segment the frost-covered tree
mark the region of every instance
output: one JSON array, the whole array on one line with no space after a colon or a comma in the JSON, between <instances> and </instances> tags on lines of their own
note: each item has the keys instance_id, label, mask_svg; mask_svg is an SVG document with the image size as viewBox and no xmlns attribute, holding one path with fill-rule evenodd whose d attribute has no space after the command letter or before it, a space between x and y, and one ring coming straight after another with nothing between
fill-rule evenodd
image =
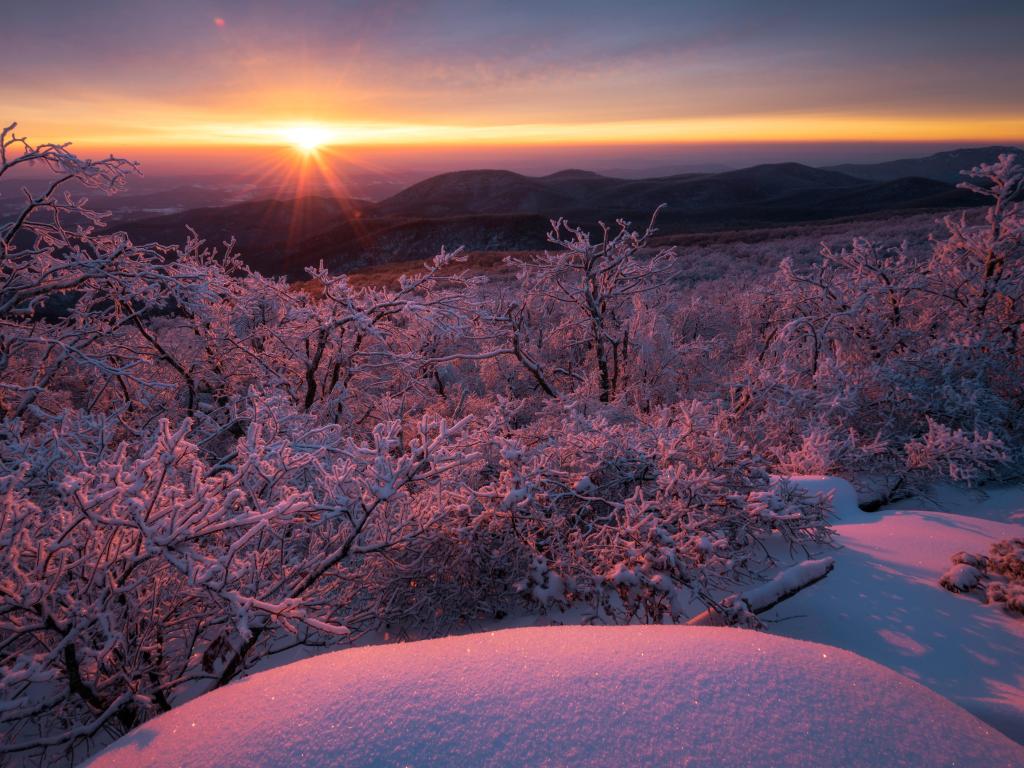
<instances>
[{"instance_id":1,"label":"frost-covered tree","mask_svg":"<svg viewBox=\"0 0 1024 768\"><path fill-rule=\"evenodd\" d=\"M122 160L81 161L64 146L34 147L10 129L4 132L3 172L26 163L44 164L59 176L42 195L28 195L22 213L2 228L4 257L0 279L0 544L0 696L4 726L0 752L50 760L106 735L124 731L190 694L228 682L260 658L297 642L317 645L373 625L368 618L350 629L348 619L380 613L367 604L362 568L428 530L443 516L445 488L476 455L463 436L469 421L425 412L431 388L421 383L423 366L435 365L420 353L427 339L461 338L464 282L445 277L442 285L424 288L452 258L444 254L396 291L352 290L343 279L312 271L320 297L246 272L232 255L218 258L193 236L183 248L134 244L122 233L103 233L103 217L61 190L68 183L115 192L134 166ZM408 395L410 406L394 414L381 401Z\"/></svg>"},{"instance_id":2,"label":"frost-covered tree","mask_svg":"<svg viewBox=\"0 0 1024 768\"><path fill-rule=\"evenodd\" d=\"M622 392L645 343L650 342L650 307L658 305L658 293L667 283L675 253L671 247L648 254L644 252L655 231L656 213L643 233L631 230L628 222L619 219L616 230L600 222L600 238L596 243L589 232L580 227L570 227L563 218L553 222L547 240L558 248L523 259L509 259L518 268L518 290L507 311L514 352L547 395L557 396L556 378L564 380L567 388L573 389L596 373L596 387L600 401L608 402Z\"/></svg>"},{"instance_id":3,"label":"frost-covered tree","mask_svg":"<svg viewBox=\"0 0 1024 768\"><path fill-rule=\"evenodd\" d=\"M756 443L775 453L786 471L844 472L848 475L876 476L885 495L917 475L925 478L943 474L956 481L981 481L1007 461L1020 461L1021 418L1024 401L1021 330L1024 325L1024 223L1020 199L1024 174L1012 155L1004 155L995 163L973 168L967 188L994 199L982 222L961 215L945 218L946 236L935 239L929 256L911 255L905 246L886 247L862 238L840 251L824 245L819 262L801 267L784 260L774 283L761 294L751 294L747 318L750 342L735 394L735 410Z\"/></svg>"}]
</instances>

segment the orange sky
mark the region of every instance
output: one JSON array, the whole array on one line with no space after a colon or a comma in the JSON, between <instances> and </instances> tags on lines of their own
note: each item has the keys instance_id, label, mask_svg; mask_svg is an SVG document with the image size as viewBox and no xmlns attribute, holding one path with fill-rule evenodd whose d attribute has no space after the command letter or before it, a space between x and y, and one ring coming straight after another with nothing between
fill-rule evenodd
<instances>
[{"instance_id":1,"label":"orange sky","mask_svg":"<svg viewBox=\"0 0 1024 768\"><path fill-rule=\"evenodd\" d=\"M110 0L74 3L39 0L5 10L0 49L14 63L0 87L1 120L17 120L23 131L40 141L74 140L80 150L158 155L165 149L238 148L288 144L296 126L316 126L325 143L344 147L446 148L679 145L725 143L873 142L1008 143L1024 140L1024 53L1018 37L1024 4L944 0L823 4L805 0L640 2L629 7L601 0L552 3L439 0L316 0L292 5L255 0L182 0L174 3Z\"/></svg>"},{"instance_id":2,"label":"orange sky","mask_svg":"<svg viewBox=\"0 0 1024 768\"><path fill-rule=\"evenodd\" d=\"M33 133L54 140L71 133L79 146L98 147L113 145L124 147L269 146L290 144L293 133L313 124L324 137L323 143L340 146L449 146L614 145L726 142L781 142L830 141L937 142L961 140L990 143L1020 140L1024 115L883 115L803 112L782 115L768 114L601 121L479 124L418 122L410 118L374 122L330 116L318 119L265 119L266 111L255 105L249 114L233 112L229 123L221 114L184 112L169 107L147 109L145 121L133 122L130 117L118 118L119 109L104 110L101 117L86 115L72 119L50 115L45 108L24 108L21 123L34 129ZM123 111L136 112L136 104Z\"/></svg>"}]
</instances>

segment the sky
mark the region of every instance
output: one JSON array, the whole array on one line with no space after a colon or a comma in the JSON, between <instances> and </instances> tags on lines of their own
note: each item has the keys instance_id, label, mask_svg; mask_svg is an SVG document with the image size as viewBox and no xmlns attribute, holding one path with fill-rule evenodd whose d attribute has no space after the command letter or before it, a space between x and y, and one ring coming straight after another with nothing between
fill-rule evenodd
<instances>
[{"instance_id":1,"label":"sky","mask_svg":"<svg viewBox=\"0 0 1024 768\"><path fill-rule=\"evenodd\" d=\"M677 150L675 158L729 156L725 149L796 147L834 147L837 162L866 146L891 155L906 144L931 147L1020 142L1024 137L1024 2L1017 0L711 1L459 1L315 0L308 2L35 0L8 4L0 13L0 57L5 75L0 85L0 118L40 141L74 140L80 150L127 152L164 163L241 163L263 148L294 143L296 132L367 157L464 158L467 162L588 153L626 162Z\"/></svg>"}]
</instances>

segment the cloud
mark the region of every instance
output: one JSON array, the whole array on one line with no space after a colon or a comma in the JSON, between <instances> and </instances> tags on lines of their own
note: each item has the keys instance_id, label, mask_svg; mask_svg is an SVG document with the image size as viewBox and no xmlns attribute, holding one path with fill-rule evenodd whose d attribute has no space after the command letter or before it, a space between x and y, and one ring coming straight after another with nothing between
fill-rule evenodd
<instances>
[{"instance_id":1,"label":"cloud","mask_svg":"<svg viewBox=\"0 0 1024 768\"><path fill-rule=\"evenodd\" d=\"M479 126L525 123L589 124L610 121L710 119L732 116L834 113L931 118L968 113L983 119L1013 115L1024 99L1024 53L1017 37L1024 5L941 1L893 3L865 0L854 7L789 0L774 2L647 2L624 12L620 2L431 2L313 1L288 5L264 1L219 0L212 17L209 2L110 2L70 5L41 0L16 6L5 16L6 29L16 31L5 51L19 65L19 77L0 86L7 108L67 126L65 132L106 123L150 133L170 124L299 119Z\"/></svg>"}]
</instances>

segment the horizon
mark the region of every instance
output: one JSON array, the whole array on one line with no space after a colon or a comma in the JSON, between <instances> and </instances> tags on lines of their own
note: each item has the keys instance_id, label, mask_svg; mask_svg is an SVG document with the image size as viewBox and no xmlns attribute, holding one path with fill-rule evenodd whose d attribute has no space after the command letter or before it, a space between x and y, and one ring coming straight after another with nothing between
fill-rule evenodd
<instances>
[{"instance_id":1,"label":"horizon","mask_svg":"<svg viewBox=\"0 0 1024 768\"><path fill-rule=\"evenodd\" d=\"M893 161L923 158L951 151L978 149L1005 145L955 140L947 142L822 142L728 143L639 147L626 145L518 148L473 148L446 152L424 147L318 147L314 163L304 162L288 177L296 180L318 175L320 183L338 182L349 176L365 175L387 177L411 183L430 176L463 171L494 170L509 171L528 176L542 176L566 170L583 170L604 175L640 178L691 172L717 173L769 164L797 163L813 167L883 163ZM295 164L295 150L288 146L193 148L164 149L159 155L150 149L127 147L123 151L99 150L92 152L75 142L69 142L72 151L95 160L113 154L137 162L144 176L152 180L177 178L197 180L228 177L267 176L266 167L277 169ZM11 170L11 180L47 177L47 169L36 166L21 166ZM1024 144L1010 141L1005 146Z\"/></svg>"}]
</instances>

